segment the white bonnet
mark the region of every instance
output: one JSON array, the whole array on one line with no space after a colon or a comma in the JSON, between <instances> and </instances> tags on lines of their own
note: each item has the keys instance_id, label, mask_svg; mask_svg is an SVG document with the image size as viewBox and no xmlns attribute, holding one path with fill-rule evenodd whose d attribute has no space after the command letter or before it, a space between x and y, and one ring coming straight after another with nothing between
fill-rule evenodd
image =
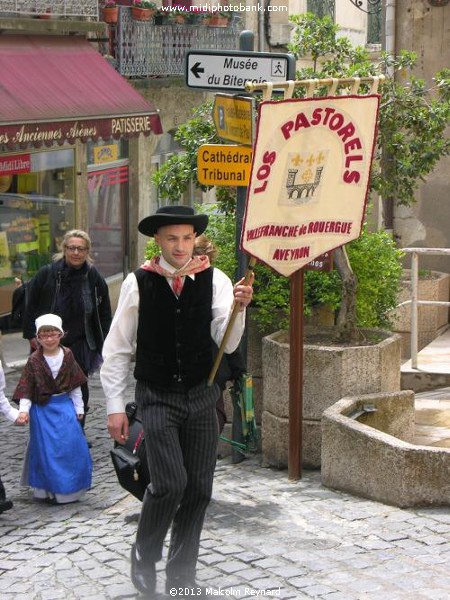
<instances>
[{"instance_id":1,"label":"white bonnet","mask_svg":"<svg viewBox=\"0 0 450 600\"><path fill-rule=\"evenodd\" d=\"M52 314L48 314L42 315L35 320L36 332L38 333L40 328L45 327L52 327L58 329L62 333L64 333L62 325L62 320L58 315Z\"/></svg>"}]
</instances>

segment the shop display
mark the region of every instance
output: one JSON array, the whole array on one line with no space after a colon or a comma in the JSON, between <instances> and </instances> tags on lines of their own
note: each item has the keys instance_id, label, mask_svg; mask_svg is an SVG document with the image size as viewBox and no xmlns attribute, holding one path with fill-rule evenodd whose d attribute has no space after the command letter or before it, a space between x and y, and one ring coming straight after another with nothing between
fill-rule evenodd
<instances>
[{"instance_id":1,"label":"shop display","mask_svg":"<svg viewBox=\"0 0 450 600\"><path fill-rule=\"evenodd\" d=\"M44 152L21 156L21 160L5 159L3 165L16 164L25 165L27 171L0 176L0 317L8 314L11 310L12 295L15 288L15 277L27 281L44 265L51 261L52 254L58 251L60 241L65 232L74 225L73 176L73 168L70 162L73 153L65 151L61 154L50 152ZM51 169L53 163L57 168Z\"/></svg>"}]
</instances>

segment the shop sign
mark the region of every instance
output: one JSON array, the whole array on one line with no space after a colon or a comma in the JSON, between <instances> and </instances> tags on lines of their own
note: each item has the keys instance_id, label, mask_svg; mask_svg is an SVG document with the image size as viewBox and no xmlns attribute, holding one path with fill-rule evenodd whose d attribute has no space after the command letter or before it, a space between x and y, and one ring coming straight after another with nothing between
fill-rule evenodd
<instances>
[{"instance_id":1,"label":"shop sign","mask_svg":"<svg viewBox=\"0 0 450 600\"><path fill-rule=\"evenodd\" d=\"M18 154L0 157L0 176L31 172L31 157L29 153L25 154Z\"/></svg>"},{"instance_id":2,"label":"shop sign","mask_svg":"<svg viewBox=\"0 0 450 600\"><path fill-rule=\"evenodd\" d=\"M104 163L118 160L118 146L113 144L109 145L99 146L94 147L93 152L94 160L94 164L100 164Z\"/></svg>"},{"instance_id":3,"label":"shop sign","mask_svg":"<svg viewBox=\"0 0 450 600\"><path fill-rule=\"evenodd\" d=\"M42 145L50 146L56 143L61 145L65 142L72 143L76 140L86 141L90 139L105 139L136 136L142 133L147 136L153 130L158 132L153 117L160 118L156 115L143 115L141 116L119 117L103 119L91 119L80 121L63 121L47 123L0 125L0 144L9 146L24 145L33 145L38 147ZM152 129L152 121L154 126Z\"/></svg>"},{"instance_id":4,"label":"shop sign","mask_svg":"<svg viewBox=\"0 0 450 600\"><path fill-rule=\"evenodd\" d=\"M216 185L223 186L247 186L249 182L252 158L252 149L247 146L212 144L204 144L198 149L197 164L197 176L200 183L204 185L212 186Z\"/></svg>"}]
</instances>

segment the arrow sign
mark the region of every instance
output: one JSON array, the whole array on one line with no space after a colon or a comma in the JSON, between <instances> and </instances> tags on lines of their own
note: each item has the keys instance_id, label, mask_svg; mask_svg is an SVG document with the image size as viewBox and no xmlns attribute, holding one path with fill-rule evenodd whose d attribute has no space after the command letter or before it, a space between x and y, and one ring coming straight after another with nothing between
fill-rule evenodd
<instances>
[{"instance_id":1,"label":"arrow sign","mask_svg":"<svg viewBox=\"0 0 450 600\"><path fill-rule=\"evenodd\" d=\"M278 53L269 53L242 51L191 50L186 53L186 86L193 88L210 89L230 91L245 91L245 82L250 81L262 83L268 81L273 82L275 89L277 83L295 79L295 59L293 55Z\"/></svg>"},{"instance_id":2,"label":"arrow sign","mask_svg":"<svg viewBox=\"0 0 450 600\"><path fill-rule=\"evenodd\" d=\"M198 62L192 67L191 71L196 78L200 78L199 72L200 73L204 73L204 69L202 68L200 68L200 63Z\"/></svg>"}]
</instances>

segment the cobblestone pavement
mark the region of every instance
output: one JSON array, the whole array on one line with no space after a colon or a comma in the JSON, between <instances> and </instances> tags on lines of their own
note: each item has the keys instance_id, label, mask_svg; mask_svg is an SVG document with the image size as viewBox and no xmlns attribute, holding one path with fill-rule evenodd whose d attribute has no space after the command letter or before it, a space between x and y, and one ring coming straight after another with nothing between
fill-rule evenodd
<instances>
[{"instance_id":1,"label":"cobblestone pavement","mask_svg":"<svg viewBox=\"0 0 450 600\"><path fill-rule=\"evenodd\" d=\"M289 483L286 472L262 468L258 456L233 466L228 459L218 460L213 500L208 511L201 544L198 579L211 588L211 597L246 598L260 596L288 599L304 598L397 600L450 599L450 512L447 508L403 510L323 488L318 470L304 472L299 482ZM119 487L109 457L110 442L105 427L106 419L101 388L98 377L91 380L92 409L87 420L87 437L93 443L94 486L82 502L64 506L53 506L33 501L28 489L20 488L18 483L28 431L0 420L1 472L9 496L14 502L14 509L0 515L0 596L1 600L105 599L138 598L129 579L129 552L134 536L140 503ZM7 390L10 394L17 379L18 371L8 371ZM162 591L164 583L163 560L158 575L158 588ZM133 387L130 379L130 400Z\"/></svg>"}]
</instances>

